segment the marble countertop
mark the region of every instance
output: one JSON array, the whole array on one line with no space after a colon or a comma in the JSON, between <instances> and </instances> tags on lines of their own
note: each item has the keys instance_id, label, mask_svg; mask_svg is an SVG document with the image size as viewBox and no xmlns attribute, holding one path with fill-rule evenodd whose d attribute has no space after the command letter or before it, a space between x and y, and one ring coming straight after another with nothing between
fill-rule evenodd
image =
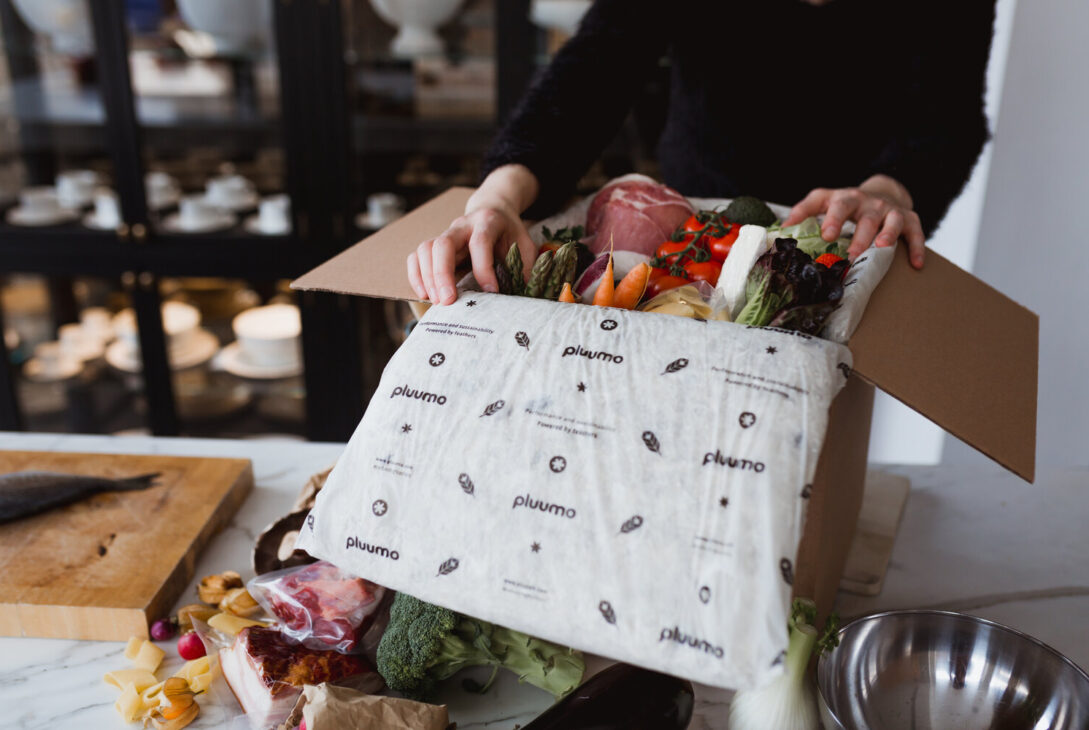
<instances>
[{"instance_id":1,"label":"marble countertop","mask_svg":"<svg viewBox=\"0 0 1089 730\"><path fill-rule=\"evenodd\" d=\"M995 466L983 467L886 467L912 479L912 488L882 594L872 598L841 594L837 606L844 618L890 609L940 608L978 615L1017 628L1055 647L1083 667L1089 667L1089 633L1078 618L1089 614L1089 562L1086 558L1085 515L1089 513L1089 468L1042 468L1033 486ZM211 440L0 433L0 449L240 457L253 460L257 487L226 530L214 538L197 563L195 577L234 568L249 578L250 548L263 527L287 512L307 477L333 464L344 445L266 440ZM61 727L110 728L125 726L112 709L117 692L102 682L104 672L127 666L120 643L0 638L0 706L5 707L4 727L50 730ZM548 696L503 672L486 700L462 692L453 682L441 698L461 730L508 730L527 723L549 704ZM248 728L233 697L223 688L201 702L202 714L191 728ZM690 730L723 729L730 692L697 686L697 708ZM193 602L196 578L180 599L179 605ZM182 664L172 647L167 647L170 667ZM591 672L604 665L604 660L590 658Z\"/></svg>"}]
</instances>

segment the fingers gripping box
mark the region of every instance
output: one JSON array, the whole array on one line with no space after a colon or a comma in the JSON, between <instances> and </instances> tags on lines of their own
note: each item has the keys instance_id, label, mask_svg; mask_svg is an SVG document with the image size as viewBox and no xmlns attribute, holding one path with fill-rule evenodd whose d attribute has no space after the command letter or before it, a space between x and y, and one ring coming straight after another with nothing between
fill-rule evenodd
<instances>
[{"instance_id":1,"label":"fingers gripping box","mask_svg":"<svg viewBox=\"0 0 1089 730\"><path fill-rule=\"evenodd\" d=\"M769 330L493 295L463 295L453 307L432 309L389 365L370 407L332 477L303 546L369 578L443 605L597 653L723 686L749 686L773 672L790 592L811 597L826 611L834 599L862 500L874 386L882 388L1030 481L1034 470L1037 318L932 252L920 273L898 254L846 346ZM404 255L460 214L470 190L453 189L296 281L295 288L405 299L413 296L403 275Z\"/></svg>"}]
</instances>

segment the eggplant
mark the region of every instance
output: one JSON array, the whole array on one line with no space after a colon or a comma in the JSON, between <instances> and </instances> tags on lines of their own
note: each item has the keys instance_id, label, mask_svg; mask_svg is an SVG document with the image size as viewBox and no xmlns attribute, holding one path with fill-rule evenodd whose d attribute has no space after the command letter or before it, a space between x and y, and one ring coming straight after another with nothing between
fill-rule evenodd
<instances>
[{"instance_id":1,"label":"eggplant","mask_svg":"<svg viewBox=\"0 0 1089 730\"><path fill-rule=\"evenodd\" d=\"M694 708L694 690L689 681L624 664L615 664L590 678L523 728L523 730L683 730L689 726Z\"/></svg>"}]
</instances>

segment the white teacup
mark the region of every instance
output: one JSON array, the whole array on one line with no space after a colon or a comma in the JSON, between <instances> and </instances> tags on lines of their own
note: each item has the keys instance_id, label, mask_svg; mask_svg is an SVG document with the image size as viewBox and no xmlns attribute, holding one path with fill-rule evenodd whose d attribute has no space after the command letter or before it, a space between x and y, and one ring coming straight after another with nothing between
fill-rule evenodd
<instances>
[{"instance_id":1,"label":"white teacup","mask_svg":"<svg viewBox=\"0 0 1089 730\"><path fill-rule=\"evenodd\" d=\"M206 188L207 197L210 202L221 207L230 208L245 204L252 197L254 190L253 183L241 175L229 174L212 178L207 181Z\"/></svg>"},{"instance_id":2,"label":"white teacup","mask_svg":"<svg viewBox=\"0 0 1089 730\"><path fill-rule=\"evenodd\" d=\"M184 230L201 230L218 222L222 215L222 209L211 202L203 195L191 195L180 198L178 222L180 228Z\"/></svg>"},{"instance_id":3,"label":"white teacup","mask_svg":"<svg viewBox=\"0 0 1089 730\"><path fill-rule=\"evenodd\" d=\"M120 225L121 219L117 193L108 188L100 188L95 191L94 198L94 223L99 227L109 229L115 228Z\"/></svg>"},{"instance_id":4,"label":"white teacup","mask_svg":"<svg viewBox=\"0 0 1089 730\"><path fill-rule=\"evenodd\" d=\"M301 329L301 320L299 310L296 306L287 304L273 304L247 310L235 317L231 324L240 347L242 358L251 365L273 368L293 366L299 362L299 349Z\"/></svg>"},{"instance_id":5,"label":"white teacup","mask_svg":"<svg viewBox=\"0 0 1089 730\"><path fill-rule=\"evenodd\" d=\"M58 339L63 356L79 360L85 362L101 356L103 349L103 342L83 328L81 324L75 323L70 323L61 326L58 330Z\"/></svg>"},{"instance_id":6,"label":"white teacup","mask_svg":"<svg viewBox=\"0 0 1089 730\"><path fill-rule=\"evenodd\" d=\"M90 307L80 311L80 325L85 336L103 343L113 338L113 329L111 323L112 318L109 310L103 307Z\"/></svg>"},{"instance_id":7,"label":"white teacup","mask_svg":"<svg viewBox=\"0 0 1089 730\"><path fill-rule=\"evenodd\" d=\"M369 222L375 227L383 226L403 215L405 203L401 197L391 193L386 192L369 195L367 199L367 210Z\"/></svg>"},{"instance_id":8,"label":"white teacup","mask_svg":"<svg viewBox=\"0 0 1089 730\"><path fill-rule=\"evenodd\" d=\"M29 221L40 221L54 219L63 216L65 212L61 205L55 188L50 186L34 186L21 190L19 196L19 204L20 216Z\"/></svg>"},{"instance_id":9,"label":"white teacup","mask_svg":"<svg viewBox=\"0 0 1089 730\"><path fill-rule=\"evenodd\" d=\"M151 171L145 175L145 191L149 207L153 209L160 209L168 206L175 202L179 189L177 181L170 175L161 171Z\"/></svg>"},{"instance_id":10,"label":"white teacup","mask_svg":"<svg viewBox=\"0 0 1089 730\"><path fill-rule=\"evenodd\" d=\"M70 208L80 208L89 204L93 199L96 188L99 184L99 177L97 173L91 170L68 170L59 173L56 177L56 192L61 205Z\"/></svg>"},{"instance_id":11,"label":"white teacup","mask_svg":"<svg viewBox=\"0 0 1089 730\"><path fill-rule=\"evenodd\" d=\"M288 232L290 228L290 202L287 195L276 195L264 199L260 202L257 226L262 233L269 234L283 234Z\"/></svg>"}]
</instances>

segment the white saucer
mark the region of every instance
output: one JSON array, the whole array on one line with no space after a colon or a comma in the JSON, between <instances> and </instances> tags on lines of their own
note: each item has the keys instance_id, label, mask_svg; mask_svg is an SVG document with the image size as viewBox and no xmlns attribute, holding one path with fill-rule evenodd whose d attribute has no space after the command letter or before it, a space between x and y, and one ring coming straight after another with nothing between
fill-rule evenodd
<instances>
[{"instance_id":1,"label":"white saucer","mask_svg":"<svg viewBox=\"0 0 1089 730\"><path fill-rule=\"evenodd\" d=\"M211 359L219 348L219 343L215 335L203 328L192 334L192 343L186 350L171 357L170 367L175 370L183 370L200 365ZM130 347L124 340L117 340L106 349L105 357L110 366L125 373L139 373L142 369L142 362L138 351Z\"/></svg>"},{"instance_id":2,"label":"white saucer","mask_svg":"<svg viewBox=\"0 0 1089 730\"><path fill-rule=\"evenodd\" d=\"M259 203L259 196L256 191L250 191L231 201L216 200L212 198L205 193L204 198L207 203L222 209L238 212L255 209Z\"/></svg>"},{"instance_id":3,"label":"white saucer","mask_svg":"<svg viewBox=\"0 0 1089 730\"><path fill-rule=\"evenodd\" d=\"M93 210L82 218L82 224L86 227L95 230L105 231L114 230L120 225L120 220L111 225L104 225L100 223L96 214Z\"/></svg>"},{"instance_id":4,"label":"white saucer","mask_svg":"<svg viewBox=\"0 0 1089 730\"><path fill-rule=\"evenodd\" d=\"M54 215L46 218L36 217L27 217L23 208L19 207L9 210L6 216L7 223L17 226L36 227L58 225L70 222L78 217L78 212L66 209L59 211Z\"/></svg>"},{"instance_id":5,"label":"white saucer","mask_svg":"<svg viewBox=\"0 0 1089 730\"><path fill-rule=\"evenodd\" d=\"M242 378L264 380L281 379L298 376L303 370L302 363L298 362L285 365L268 366L251 363L245 357L240 344L236 341L224 347L215 358L214 367L225 371Z\"/></svg>"},{"instance_id":6,"label":"white saucer","mask_svg":"<svg viewBox=\"0 0 1089 730\"><path fill-rule=\"evenodd\" d=\"M43 368L42 363L38 358L31 358L25 363L23 373L28 380L38 383L47 383L64 381L79 375L82 371L84 366L82 361L74 357L60 357L59 366L56 370L48 372Z\"/></svg>"},{"instance_id":7,"label":"white saucer","mask_svg":"<svg viewBox=\"0 0 1089 730\"><path fill-rule=\"evenodd\" d=\"M180 223L180 215L175 213L168 216L162 221L162 229L169 233L196 234L225 230L233 227L236 223L236 217L232 212L224 211L219 215L213 217L196 227L183 227Z\"/></svg>"},{"instance_id":8,"label":"white saucer","mask_svg":"<svg viewBox=\"0 0 1089 730\"><path fill-rule=\"evenodd\" d=\"M398 215L381 221L372 221L371 216L366 212L360 212L355 219L355 224L359 229L377 230L393 222L403 216L404 212Z\"/></svg>"},{"instance_id":9,"label":"white saucer","mask_svg":"<svg viewBox=\"0 0 1089 730\"><path fill-rule=\"evenodd\" d=\"M245 219L244 223L244 227L246 231L252 234L270 236L282 236L290 233L290 222L281 231L268 231L260 227L259 214L253 214Z\"/></svg>"}]
</instances>

